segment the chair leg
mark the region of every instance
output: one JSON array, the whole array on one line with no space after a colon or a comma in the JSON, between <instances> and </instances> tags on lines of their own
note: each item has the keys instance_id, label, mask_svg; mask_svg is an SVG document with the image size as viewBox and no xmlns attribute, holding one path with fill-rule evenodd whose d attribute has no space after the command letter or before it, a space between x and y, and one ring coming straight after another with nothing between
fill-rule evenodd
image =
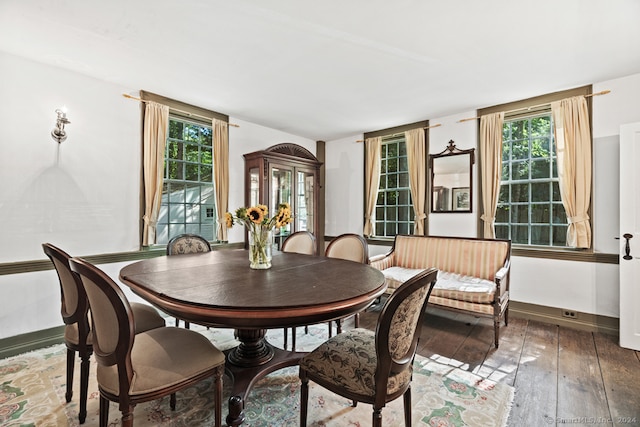
<instances>
[{"instance_id":1,"label":"chair leg","mask_svg":"<svg viewBox=\"0 0 640 427\"><path fill-rule=\"evenodd\" d=\"M382 427L382 408L375 408L374 406L372 417L372 426L375 427Z\"/></svg>"},{"instance_id":2,"label":"chair leg","mask_svg":"<svg viewBox=\"0 0 640 427\"><path fill-rule=\"evenodd\" d=\"M403 396L404 412L405 427L411 427L412 423L412 415L411 392L411 387L409 386L405 392Z\"/></svg>"},{"instance_id":3,"label":"chair leg","mask_svg":"<svg viewBox=\"0 0 640 427\"><path fill-rule=\"evenodd\" d=\"M307 423L308 400L309 386L309 381L306 375L306 371L300 369L301 388L300 391L300 427L306 427Z\"/></svg>"},{"instance_id":4,"label":"chair leg","mask_svg":"<svg viewBox=\"0 0 640 427\"><path fill-rule=\"evenodd\" d=\"M89 381L90 359L90 353L86 353L81 355L81 361L80 396L79 419L79 423L82 424L85 422L87 413L87 407L88 385Z\"/></svg>"},{"instance_id":5,"label":"chair leg","mask_svg":"<svg viewBox=\"0 0 640 427\"><path fill-rule=\"evenodd\" d=\"M292 351L295 351L296 349L296 327L293 327L291 328L292 332Z\"/></svg>"},{"instance_id":6,"label":"chair leg","mask_svg":"<svg viewBox=\"0 0 640 427\"><path fill-rule=\"evenodd\" d=\"M499 336L500 320L499 315L498 317L494 319L494 329L495 341L495 345L496 349L498 348L499 344Z\"/></svg>"},{"instance_id":7,"label":"chair leg","mask_svg":"<svg viewBox=\"0 0 640 427\"><path fill-rule=\"evenodd\" d=\"M355 328L359 328L360 320L360 313L356 313L354 317L356 318L354 320Z\"/></svg>"},{"instance_id":8,"label":"chair leg","mask_svg":"<svg viewBox=\"0 0 640 427\"><path fill-rule=\"evenodd\" d=\"M65 398L67 403L71 401L73 393L73 379L74 373L75 355L75 351L68 348L67 351L67 356L66 389Z\"/></svg>"},{"instance_id":9,"label":"chair leg","mask_svg":"<svg viewBox=\"0 0 640 427\"><path fill-rule=\"evenodd\" d=\"M215 384L216 388L215 405L215 427L221 427L222 423L222 405L223 387L222 374L223 376L224 367L220 366L217 370L215 374Z\"/></svg>"},{"instance_id":10,"label":"chair leg","mask_svg":"<svg viewBox=\"0 0 640 427\"><path fill-rule=\"evenodd\" d=\"M328 321L330 322L327 322L328 326L328 338L331 338L332 336L332 321Z\"/></svg>"},{"instance_id":11,"label":"chair leg","mask_svg":"<svg viewBox=\"0 0 640 427\"><path fill-rule=\"evenodd\" d=\"M170 407L172 411L175 411L176 405L176 394L174 393L173 392L170 396Z\"/></svg>"},{"instance_id":12,"label":"chair leg","mask_svg":"<svg viewBox=\"0 0 640 427\"><path fill-rule=\"evenodd\" d=\"M129 406L126 408L121 408L122 415L121 422L121 427L133 427L134 416L133 411L134 410L133 406Z\"/></svg>"},{"instance_id":13,"label":"chair leg","mask_svg":"<svg viewBox=\"0 0 640 427\"><path fill-rule=\"evenodd\" d=\"M285 351L287 349L288 341L288 328L284 328L283 330L284 336L284 340L283 345Z\"/></svg>"},{"instance_id":14,"label":"chair leg","mask_svg":"<svg viewBox=\"0 0 640 427\"><path fill-rule=\"evenodd\" d=\"M190 329L190 323L185 321L184 324L185 322L185 327L186 329Z\"/></svg>"},{"instance_id":15,"label":"chair leg","mask_svg":"<svg viewBox=\"0 0 640 427\"><path fill-rule=\"evenodd\" d=\"M102 427L107 427L108 423L109 411L109 402L106 398L101 395L100 397L99 408L99 426Z\"/></svg>"}]
</instances>

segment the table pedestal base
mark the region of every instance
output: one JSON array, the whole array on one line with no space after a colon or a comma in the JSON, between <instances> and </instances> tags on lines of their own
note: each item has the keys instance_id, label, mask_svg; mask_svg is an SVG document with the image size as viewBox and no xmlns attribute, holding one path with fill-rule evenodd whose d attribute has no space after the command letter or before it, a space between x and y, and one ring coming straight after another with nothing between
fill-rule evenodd
<instances>
[{"instance_id":1,"label":"table pedestal base","mask_svg":"<svg viewBox=\"0 0 640 427\"><path fill-rule=\"evenodd\" d=\"M241 342L239 346L226 351L227 361L225 368L233 383L229 400L229 412L226 418L227 425L234 427L241 425L245 421L244 408L246 397L255 383L270 373L289 366L295 366L306 353L282 350L271 345L264 338L266 330L236 330L236 336Z\"/></svg>"}]
</instances>

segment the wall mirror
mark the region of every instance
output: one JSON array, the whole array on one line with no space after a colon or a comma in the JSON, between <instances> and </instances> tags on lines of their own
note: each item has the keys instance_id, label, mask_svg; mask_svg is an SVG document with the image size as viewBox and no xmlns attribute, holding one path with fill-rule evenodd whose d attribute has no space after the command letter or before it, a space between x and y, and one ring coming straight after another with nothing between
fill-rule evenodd
<instances>
[{"instance_id":1,"label":"wall mirror","mask_svg":"<svg viewBox=\"0 0 640 427\"><path fill-rule=\"evenodd\" d=\"M471 212L473 196L472 167L474 163L474 148L461 150L456 147L454 141L450 140L448 146L440 153L429 156L429 165L431 172L431 213Z\"/></svg>"}]
</instances>

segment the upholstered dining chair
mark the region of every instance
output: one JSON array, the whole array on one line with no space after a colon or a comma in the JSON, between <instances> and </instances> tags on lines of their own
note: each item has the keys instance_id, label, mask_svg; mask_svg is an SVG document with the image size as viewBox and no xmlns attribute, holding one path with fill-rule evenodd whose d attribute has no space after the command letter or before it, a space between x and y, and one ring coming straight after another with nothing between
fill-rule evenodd
<instances>
[{"instance_id":1,"label":"upholstered dining chair","mask_svg":"<svg viewBox=\"0 0 640 427\"><path fill-rule=\"evenodd\" d=\"M330 242L325 251L325 257L337 258L365 264L369 264L368 244L365 238L361 235L350 233L346 233L336 237ZM336 320L337 329L337 333L342 333L342 324L341 319ZM356 313L354 317L355 327L359 328L359 313ZM332 323L329 321L329 337L332 337Z\"/></svg>"},{"instance_id":2,"label":"upholstered dining chair","mask_svg":"<svg viewBox=\"0 0 640 427\"><path fill-rule=\"evenodd\" d=\"M315 236L310 231L298 231L293 233L285 239L280 250L283 252L304 254L311 255L317 255L316 242Z\"/></svg>"},{"instance_id":3,"label":"upholstered dining chair","mask_svg":"<svg viewBox=\"0 0 640 427\"><path fill-rule=\"evenodd\" d=\"M317 255L317 249L315 236L308 231L297 231L288 236L283 243L281 249L282 252L305 254L306 255ZM292 337L292 350L295 351L296 343L296 327L291 327ZM284 347L286 350L288 343L288 328L284 328ZM305 326L305 333L308 332L308 326Z\"/></svg>"},{"instance_id":4,"label":"upholstered dining chair","mask_svg":"<svg viewBox=\"0 0 640 427\"><path fill-rule=\"evenodd\" d=\"M386 301L378 319L375 332L360 328L347 331L333 337L302 358L299 363L301 384L300 426L305 427L307 422L309 387L309 379L335 393L352 400L355 407L359 401L373 405L372 423L373 427L382 427L382 410L387 403L403 395L405 426L411 427L411 392L412 366L424 318L426 305L437 277L437 269L432 268L419 273L399 287Z\"/></svg>"},{"instance_id":5,"label":"upholstered dining chair","mask_svg":"<svg viewBox=\"0 0 640 427\"><path fill-rule=\"evenodd\" d=\"M204 237L194 234L182 234L176 236L169 240L166 249L166 253L168 256L175 255L210 252L212 249L210 244ZM185 328L189 329L190 326L189 322L185 321ZM179 326L180 319L176 318L175 321L176 326Z\"/></svg>"},{"instance_id":6,"label":"upholstered dining chair","mask_svg":"<svg viewBox=\"0 0 640 427\"><path fill-rule=\"evenodd\" d=\"M222 379L225 357L206 337L194 331L173 327L165 327L134 334L134 317L130 305L123 292L113 280L100 269L80 258L71 258L70 269L79 275L88 299L94 332L93 348L97 364L97 377L100 395L100 427L106 427L108 423L109 401L117 402L122 413L122 427L133 427L133 409L139 403L154 400L170 395L170 409L176 409L176 392L191 386L209 377L215 377L215 426L221 426L222 390Z\"/></svg>"},{"instance_id":7,"label":"upholstered dining chair","mask_svg":"<svg viewBox=\"0 0 640 427\"><path fill-rule=\"evenodd\" d=\"M67 402L71 401L73 393L73 384L75 355L77 351L81 361L79 420L80 424L84 423L87 413L86 409L88 388L90 359L92 352L93 337L88 312L88 301L79 277L71 271L69 263L70 255L61 249L49 243L43 243L42 248L53 264L59 279L61 294L61 314L65 325L64 340L67 350L67 358L66 389L65 398ZM131 307L135 320L135 331L140 332L165 326L165 320L154 308L146 304L132 302Z\"/></svg>"},{"instance_id":8,"label":"upholstered dining chair","mask_svg":"<svg viewBox=\"0 0 640 427\"><path fill-rule=\"evenodd\" d=\"M194 234L182 234L174 237L167 243L166 252L167 255L172 255L209 252L212 250L210 243L204 237Z\"/></svg>"}]
</instances>

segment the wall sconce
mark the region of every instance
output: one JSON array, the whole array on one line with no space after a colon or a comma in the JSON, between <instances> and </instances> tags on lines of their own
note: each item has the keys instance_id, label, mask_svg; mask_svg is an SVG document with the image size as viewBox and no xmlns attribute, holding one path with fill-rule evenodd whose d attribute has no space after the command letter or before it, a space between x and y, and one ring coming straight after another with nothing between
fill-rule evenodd
<instances>
[{"instance_id":1,"label":"wall sconce","mask_svg":"<svg viewBox=\"0 0 640 427\"><path fill-rule=\"evenodd\" d=\"M60 143L66 140L67 136L65 129L64 130L65 125L70 123L66 116L66 108L61 109L56 109L55 111L57 115L56 123L56 127L51 131L51 136L56 142Z\"/></svg>"}]
</instances>

